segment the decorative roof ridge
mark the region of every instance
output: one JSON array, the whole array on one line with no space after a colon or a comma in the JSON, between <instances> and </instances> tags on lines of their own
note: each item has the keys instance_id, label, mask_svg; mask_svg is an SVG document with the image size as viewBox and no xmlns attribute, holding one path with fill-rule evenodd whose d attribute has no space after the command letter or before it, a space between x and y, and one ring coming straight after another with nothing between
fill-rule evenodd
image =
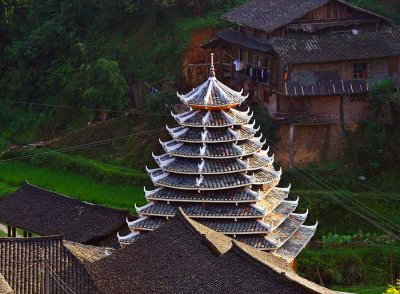
<instances>
[{"instance_id":1,"label":"decorative roof ridge","mask_svg":"<svg viewBox=\"0 0 400 294\"><path fill-rule=\"evenodd\" d=\"M284 268L283 266L278 265L278 259L276 263L272 261L267 261L261 258L261 255L256 254L256 250L250 246L232 239L232 248L229 250L235 250L240 253L244 256L257 263L274 271L275 273L286 276L286 278L301 285L310 290L316 293L325 294L335 294L336 292L323 287L315 283L305 279L301 277L289 267ZM278 256L274 256L283 262L287 263L282 257ZM265 254L263 251L261 254ZM271 257L271 255L268 256Z\"/></svg>"},{"instance_id":2,"label":"decorative roof ridge","mask_svg":"<svg viewBox=\"0 0 400 294\"><path fill-rule=\"evenodd\" d=\"M0 292L4 294L12 294L16 293L14 291L4 277L0 272Z\"/></svg>"},{"instance_id":3,"label":"decorative roof ridge","mask_svg":"<svg viewBox=\"0 0 400 294\"><path fill-rule=\"evenodd\" d=\"M231 247L231 238L224 235L224 234L216 232L209 228L189 218L185 213L181 207L178 207L178 210L175 216L182 220L184 224L194 232L201 240L205 240L207 245L212 245L212 249L211 247L210 250L219 255L226 253ZM209 238L209 233L213 234L219 238L219 244ZM229 243L230 246L228 246L228 241Z\"/></svg>"},{"instance_id":4,"label":"decorative roof ridge","mask_svg":"<svg viewBox=\"0 0 400 294\"><path fill-rule=\"evenodd\" d=\"M115 250L114 248L90 245L72 241L62 240L63 244L65 248L75 256L80 261L85 264L90 264L112 254Z\"/></svg>"}]
</instances>

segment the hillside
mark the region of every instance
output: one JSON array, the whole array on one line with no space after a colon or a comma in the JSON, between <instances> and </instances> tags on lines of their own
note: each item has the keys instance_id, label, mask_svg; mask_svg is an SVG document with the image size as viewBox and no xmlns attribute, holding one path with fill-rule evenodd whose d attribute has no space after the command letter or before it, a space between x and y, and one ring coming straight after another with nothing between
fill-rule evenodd
<instances>
[{"instance_id":1,"label":"hillside","mask_svg":"<svg viewBox=\"0 0 400 294\"><path fill-rule=\"evenodd\" d=\"M243 2L243 0L232 0L228 1L212 0L197 2L181 0L164 1L158 0L151 1L135 0L115 1L111 3L103 0L67 1L48 0L26 4L14 4L4 1L0 3L1 30L0 49L0 89L2 94L0 112L0 147L9 140L16 143L26 143L56 136L84 125L89 121L118 116L120 111L139 107L135 98L135 86L141 81L149 83L163 79L172 80L179 89L182 60L193 33L202 28L227 26L219 17L223 12ZM388 0L382 6L382 1L374 0L351 0L355 4L376 11L399 21L397 2ZM64 105L74 109L52 107L49 105ZM105 114L101 109L114 110Z\"/></svg>"},{"instance_id":2,"label":"hillside","mask_svg":"<svg viewBox=\"0 0 400 294\"><path fill-rule=\"evenodd\" d=\"M182 64L196 33L224 27L230 25L219 18L223 13L245 0L210 0L198 1L176 0L46 0L27 3L0 0L0 198L12 193L26 180L33 184L86 201L120 209L128 209L134 214L134 203L140 206L146 203L142 186L151 186L150 181L144 170L145 166L156 167L151 153L161 154L159 139L166 141L169 137L164 125L175 125L170 113L177 101L176 90L182 90ZM375 225L353 213L327 196L325 192L344 197L351 195L345 203L360 202L389 221L398 224L400 220L399 169L394 163L399 159L400 122L392 126L387 128L367 122L351 139L351 147L339 162L284 171L282 187L292 183L292 200L301 197L299 212L310 210L309 225L319 221L319 228L311 248L306 249L299 258L298 265L301 274L318 283L322 280L330 285L337 285L349 291L359 291L353 287L361 287L368 293L382 293L381 287L390 281L390 272L400 272L400 254L397 243ZM395 0L350 0L351 3L382 14L400 23L400 3ZM270 139L274 134L274 127L261 110L256 108L255 120L262 125L262 130ZM311 172L319 175L330 184L328 188L311 187L304 182L301 175L310 176ZM160 80L165 82L161 91L154 96L149 93L149 87ZM46 143L44 149L26 148L28 144L41 141Z\"/></svg>"}]
</instances>

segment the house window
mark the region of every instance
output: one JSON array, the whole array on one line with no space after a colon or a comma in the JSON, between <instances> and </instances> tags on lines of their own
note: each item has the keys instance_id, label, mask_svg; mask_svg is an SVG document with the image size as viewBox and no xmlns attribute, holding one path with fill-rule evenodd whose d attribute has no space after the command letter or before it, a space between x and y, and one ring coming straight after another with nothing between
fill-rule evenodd
<instances>
[{"instance_id":1,"label":"house window","mask_svg":"<svg viewBox=\"0 0 400 294\"><path fill-rule=\"evenodd\" d=\"M354 79L363 79L368 78L368 67L367 63L355 63L353 66Z\"/></svg>"}]
</instances>

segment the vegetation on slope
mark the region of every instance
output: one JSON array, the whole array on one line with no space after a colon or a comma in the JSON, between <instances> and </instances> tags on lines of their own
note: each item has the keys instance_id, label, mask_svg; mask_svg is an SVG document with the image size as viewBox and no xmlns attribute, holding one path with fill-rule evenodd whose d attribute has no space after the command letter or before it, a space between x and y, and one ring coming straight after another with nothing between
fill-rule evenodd
<instances>
[{"instance_id":1,"label":"vegetation on slope","mask_svg":"<svg viewBox=\"0 0 400 294\"><path fill-rule=\"evenodd\" d=\"M391 280L391 273L397 274L400 270L400 266L398 262L400 259L400 247L375 246L375 247L340 249L322 249L316 250L306 249L302 252L297 261L299 273L309 279L318 283L322 281L327 285L337 285L350 286L361 285L365 286L376 285L384 285Z\"/></svg>"},{"instance_id":2,"label":"vegetation on slope","mask_svg":"<svg viewBox=\"0 0 400 294\"><path fill-rule=\"evenodd\" d=\"M42 167L36 167L24 162L16 162L12 163L0 163L0 196L5 196L16 190L26 181L34 185L76 198L81 200L114 208L124 210L134 210L134 204L143 205L146 203L143 190L143 185L131 185L127 183L122 184L98 182L90 177L81 175L60 169L54 169Z\"/></svg>"}]
</instances>

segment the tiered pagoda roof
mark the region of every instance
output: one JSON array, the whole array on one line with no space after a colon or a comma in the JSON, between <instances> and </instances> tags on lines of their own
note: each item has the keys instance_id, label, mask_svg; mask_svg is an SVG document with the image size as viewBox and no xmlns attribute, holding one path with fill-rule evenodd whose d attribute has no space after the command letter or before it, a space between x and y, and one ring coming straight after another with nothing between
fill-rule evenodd
<instances>
[{"instance_id":1,"label":"tiered pagoda roof","mask_svg":"<svg viewBox=\"0 0 400 294\"><path fill-rule=\"evenodd\" d=\"M160 142L166 153L153 156L158 167L147 170L155 188L149 191L145 189L145 195L149 203L142 207L136 207L139 219L127 222L132 233L119 239L123 246L137 239L139 234L156 229L176 214L180 207L187 216L216 231L233 237L242 242L262 250L270 250L275 254L283 257L289 262L294 259L315 233L316 226L304 226L309 211L297 212L298 200L289 197L290 188L277 188L283 171L275 169L273 165L274 159L258 131L249 110L244 112L234 109L248 98L243 93L232 90L217 80L212 65L209 79L186 95L178 95L182 102L189 107L190 111L179 114L172 114L179 126L166 128L173 139L166 142Z\"/></svg>"}]
</instances>

